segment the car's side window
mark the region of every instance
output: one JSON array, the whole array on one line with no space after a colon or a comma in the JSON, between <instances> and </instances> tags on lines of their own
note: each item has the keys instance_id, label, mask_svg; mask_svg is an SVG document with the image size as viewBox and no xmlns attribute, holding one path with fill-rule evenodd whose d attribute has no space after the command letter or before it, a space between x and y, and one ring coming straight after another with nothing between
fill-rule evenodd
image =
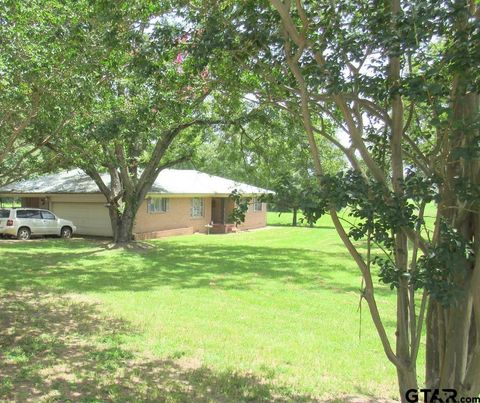
<instances>
[{"instance_id":1,"label":"car's side window","mask_svg":"<svg viewBox=\"0 0 480 403\"><path fill-rule=\"evenodd\" d=\"M39 210L21 210L17 211L17 218L36 219L40 219L42 218L41 214Z\"/></svg>"},{"instance_id":2,"label":"car's side window","mask_svg":"<svg viewBox=\"0 0 480 403\"><path fill-rule=\"evenodd\" d=\"M51 213L47 211L42 211L41 214L42 214L42 218L48 220L55 220L55 216Z\"/></svg>"}]
</instances>

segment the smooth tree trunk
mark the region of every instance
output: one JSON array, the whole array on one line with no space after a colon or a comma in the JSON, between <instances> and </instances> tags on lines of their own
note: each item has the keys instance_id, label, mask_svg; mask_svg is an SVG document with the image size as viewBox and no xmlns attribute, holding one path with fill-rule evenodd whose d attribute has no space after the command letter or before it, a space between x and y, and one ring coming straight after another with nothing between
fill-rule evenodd
<instances>
[{"instance_id":1,"label":"smooth tree trunk","mask_svg":"<svg viewBox=\"0 0 480 403\"><path fill-rule=\"evenodd\" d=\"M297 208L293 208L293 215L292 222L292 226L297 226L297 216L298 210Z\"/></svg>"}]
</instances>

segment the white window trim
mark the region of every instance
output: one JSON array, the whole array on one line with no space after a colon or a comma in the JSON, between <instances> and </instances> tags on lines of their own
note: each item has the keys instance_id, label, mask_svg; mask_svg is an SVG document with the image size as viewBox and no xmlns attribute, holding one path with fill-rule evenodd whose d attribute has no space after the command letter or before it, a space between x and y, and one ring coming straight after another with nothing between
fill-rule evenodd
<instances>
[{"instance_id":1,"label":"white window trim","mask_svg":"<svg viewBox=\"0 0 480 403\"><path fill-rule=\"evenodd\" d=\"M252 208L253 212L262 212L263 210L263 204L262 202L257 199L259 198L254 198L252 201ZM260 205L260 209L257 209L257 205L259 204Z\"/></svg>"},{"instance_id":2,"label":"white window trim","mask_svg":"<svg viewBox=\"0 0 480 403\"><path fill-rule=\"evenodd\" d=\"M191 199L191 203L190 214L191 218L196 219L200 219L204 217L205 213L205 202L203 198L195 197ZM196 207L194 206L195 200L199 200L201 204L201 211L200 215L194 215L194 210L195 212Z\"/></svg>"},{"instance_id":3,"label":"white window trim","mask_svg":"<svg viewBox=\"0 0 480 403\"><path fill-rule=\"evenodd\" d=\"M149 198L147 201L147 213L150 214L164 214L168 212L170 207L170 202L169 198ZM151 202L161 201L162 204L165 199L165 210L156 210L154 207L152 210L152 206L156 206ZM163 205L161 204L160 204L161 207Z\"/></svg>"}]
</instances>

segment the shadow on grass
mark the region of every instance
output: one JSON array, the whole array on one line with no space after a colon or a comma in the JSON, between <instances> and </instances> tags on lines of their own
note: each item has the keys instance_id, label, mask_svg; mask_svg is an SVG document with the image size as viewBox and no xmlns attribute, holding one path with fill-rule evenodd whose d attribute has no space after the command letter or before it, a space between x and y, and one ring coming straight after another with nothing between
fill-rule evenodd
<instances>
[{"instance_id":1,"label":"shadow on grass","mask_svg":"<svg viewBox=\"0 0 480 403\"><path fill-rule=\"evenodd\" d=\"M121 337L134 332L127 323L103 317L94 305L54 295L25 289L0 295L0 400L25 401L71 401L82 402L105 401L215 401L231 402L252 401L315 401L311 396L295 394L283 387L273 386L266 381L253 375L230 372L216 372L191 359L186 358L163 360L146 358L124 348Z\"/></svg>"},{"instance_id":2,"label":"shadow on grass","mask_svg":"<svg viewBox=\"0 0 480 403\"><path fill-rule=\"evenodd\" d=\"M305 289L330 289L337 292L359 293L359 287L351 286L360 278L357 270L345 267L344 261L349 258L348 254L292 248L275 248L237 244L197 244L177 242L155 242L153 247L140 250L122 250L108 251L108 242L90 241L70 241L66 250L64 241L50 241L11 244L9 250L0 255L0 287L7 289L24 286L51 286L68 292L144 291L164 286L180 288L208 288L241 290L258 288L264 280L275 280L286 285L298 285ZM391 295L390 291L384 287L378 287L376 293L381 296ZM347 273L344 280L339 279L338 273Z\"/></svg>"}]
</instances>

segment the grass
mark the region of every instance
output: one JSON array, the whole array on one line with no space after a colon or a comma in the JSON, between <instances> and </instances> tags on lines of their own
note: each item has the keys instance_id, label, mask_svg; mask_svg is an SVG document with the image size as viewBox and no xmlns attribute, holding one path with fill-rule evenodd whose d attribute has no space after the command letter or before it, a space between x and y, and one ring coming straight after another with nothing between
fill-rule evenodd
<instances>
[{"instance_id":1,"label":"grass","mask_svg":"<svg viewBox=\"0 0 480 403\"><path fill-rule=\"evenodd\" d=\"M271 226L291 226L292 222L293 214L288 212L268 212L268 224ZM433 228L434 223L437 209L436 204L432 202L426 205L424 216L425 223L426 227L431 231ZM327 225L327 226L331 225L327 216L323 216L313 227L321 227ZM300 211L298 214L298 227L308 227L307 221L301 222L304 218ZM352 217L348 217L344 212L340 212L338 216L347 218L349 221L352 220Z\"/></svg>"},{"instance_id":2,"label":"grass","mask_svg":"<svg viewBox=\"0 0 480 403\"><path fill-rule=\"evenodd\" d=\"M326 216L313 228L287 228L290 217L269 212L269 222L280 226L263 230L229 235L194 235L151 241L139 249L110 250L102 241L76 239L70 240L0 241L0 399L24 400L27 396L39 399L86 401L123 401L127 400L200 401L347 401L349 396L366 396L374 400L396 397L395 372L385 357L364 302L359 313L360 276ZM379 285L377 296L389 337L394 337L395 297L387 288Z\"/></svg>"}]
</instances>

